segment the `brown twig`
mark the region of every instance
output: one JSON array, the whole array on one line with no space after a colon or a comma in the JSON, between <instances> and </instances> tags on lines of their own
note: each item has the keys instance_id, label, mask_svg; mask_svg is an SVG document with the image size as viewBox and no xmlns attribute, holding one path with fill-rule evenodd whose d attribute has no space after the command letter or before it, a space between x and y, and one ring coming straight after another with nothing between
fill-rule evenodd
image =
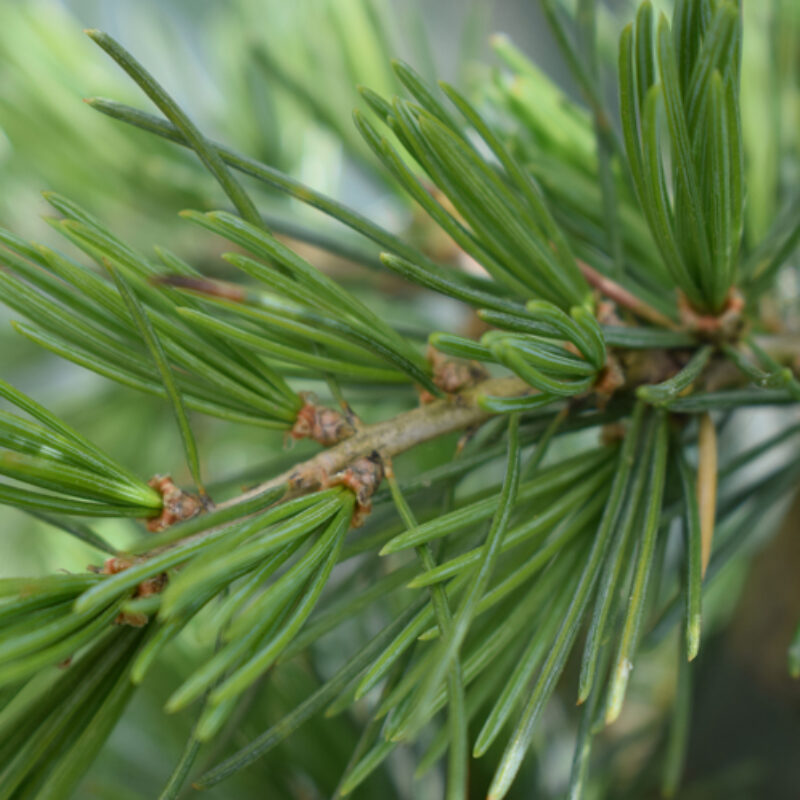
<instances>
[{"instance_id":1,"label":"brown twig","mask_svg":"<svg viewBox=\"0 0 800 800\"><path fill-rule=\"evenodd\" d=\"M517 377L507 377L487 380L460 394L434 401L385 421L366 426L347 439L268 481L218 506L223 507L237 504L276 487L287 484L292 495L305 493L323 486L330 477L344 470L360 458L367 457L374 452L391 457L439 436L478 425L491 417L492 413L481 408L476 400L482 394L505 397L529 394L535 390Z\"/></svg>"},{"instance_id":2,"label":"brown twig","mask_svg":"<svg viewBox=\"0 0 800 800\"><path fill-rule=\"evenodd\" d=\"M680 326L671 319L614 281L599 272L584 262L577 259L579 268L591 286L620 306L626 308L638 316L651 322L656 325L673 330L680 330Z\"/></svg>"}]
</instances>

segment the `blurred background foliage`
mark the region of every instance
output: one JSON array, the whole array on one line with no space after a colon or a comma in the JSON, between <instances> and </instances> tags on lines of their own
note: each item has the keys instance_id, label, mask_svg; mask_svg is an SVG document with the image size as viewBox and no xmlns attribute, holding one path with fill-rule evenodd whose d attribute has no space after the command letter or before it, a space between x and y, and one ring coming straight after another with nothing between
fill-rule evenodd
<instances>
[{"instance_id":1,"label":"blurred background foliage","mask_svg":"<svg viewBox=\"0 0 800 800\"><path fill-rule=\"evenodd\" d=\"M546 191L585 206L600 200L581 195L581 181L596 183L592 121L536 5L525 0L291 0L4 0L0 5L0 216L2 226L43 242L55 239L39 216L49 213L40 191L62 191L97 215L124 240L144 250L161 243L202 269L225 277L224 264L189 224L176 221L179 209L225 207L225 199L192 154L95 113L80 101L89 94L141 105L138 91L80 31L87 26L103 28L125 44L166 86L207 135L293 175L409 236L441 261L460 257L388 179L353 126L350 111L361 105L358 83L390 96L399 89L386 54L405 58L427 78L443 77L456 84L491 114L533 166ZM697 674L687 774L680 798L795 798L800 781L800 693L785 671L785 648L800 610L799 504L764 519L764 533L779 532L764 553L732 563L715 584L707 603L704 646ZM742 85L750 199L745 224L746 240L757 241L796 210L800 157L800 4L792 0L744 3L746 33ZM9 329L10 312L0 305L0 376L41 401L139 476L167 472L187 484L178 437L168 406L48 355ZM143 687L78 792L83 798L150 798L156 796L179 755L191 726L191 715L163 716L163 702L200 653L212 647L201 616ZM345 715L308 724L254 767L208 793L209 798L330 797L357 740L357 726ZM635 683L648 686L647 703L630 702L620 723L605 732L608 773L628 775L628 786L604 787L602 768L591 790L598 796L641 798L651 795L652 753L664 731L657 720L675 701L676 674L661 643L637 669ZM252 483L303 451L284 452L283 435L232 426L197 414L193 420L206 472L225 492ZM323 645L300 668L297 661L276 671L253 692L247 720L233 720L207 757L209 764L263 730L306 697L341 662L341 640ZM18 511L1 507L0 576L82 568L98 558L93 550ZM355 246L345 231L296 202L258 188L257 201L275 229L293 237L298 249L376 305L379 301L363 279L364 268L313 248L320 239L344 255ZM531 762L510 796L560 796L569 767L574 730L568 714L554 701L538 763ZM440 797L442 776L432 771L415 783L411 763L401 749L356 792L355 797ZM406 326L470 329L474 322L454 303L422 293ZM725 431L724 447L736 453L784 424L785 411L759 411ZM599 54L615 61L619 30L636 8L631 0L601 4ZM440 442L404 456L397 468L411 475L439 462ZM108 519L96 529L120 547L132 538L131 522ZM797 270L785 273L777 316L799 304ZM568 176L553 170L561 147L585 154ZM405 389L381 404L382 417L416 402ZM516 72L510 42L534 60L542 72ZM379 278L382 291L415 292L387 275ZM627 249L647 259L649 233ZM370 419L370 398L355 398L356 411ZM603 90L615 108L615 83L609 75ZM550 125L541 126L541 104L547 104ZM491 31L507 31L511 39L488 39ZM312 751L324 757L311 762L299 754ZM712 633L733 619L727 633ZM632 736L639 746L620 747Z\"/></svg>"}]
</instances>

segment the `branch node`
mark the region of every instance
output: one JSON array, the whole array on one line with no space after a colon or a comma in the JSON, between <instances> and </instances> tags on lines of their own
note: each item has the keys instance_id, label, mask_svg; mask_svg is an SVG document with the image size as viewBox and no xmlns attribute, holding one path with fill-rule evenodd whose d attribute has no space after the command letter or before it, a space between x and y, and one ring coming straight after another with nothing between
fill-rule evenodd
<instances>
[{"instance_id":1,"label":"branch node","mask_svg":"<svg viewBox=\"0 0 800 800\"><path fill-rule=\"evenodd\" d=\"M625 374L619 361L613 354L607 353L605 364L598 374L597 379L593 387L598 396L598 401L604 406L614 393L625 385L626 381Z\"/></svg>"},{"instance_id":2,"label":"branch node","mask_svg":"<svg viewBox=\"0 0 800 800\"><path fill-rule=\"evenodd\" d=\"M729 291L724 305L719 315L702 314L696 311L691 305L682 291L678 290L678 304L681 320L686 329L701 336L717 341L733 341L738 337L742 330L744 322L742 316L745 304L742 294L733 286Z\"/></svg>"},{"instance_id":3,"label":"branch node","mask_svg":"<svg viewBox=\"0 0 800 800\"><path fill-rule=\"evenodd\" d=\"M146 526L148 531L155 533L159 532L178 522L192 518L201 512L204 507L203 501L197 496L180 489L168 475L156 475L148 481L148 485L155 489L161 494L163 501L161 514L147 521Z\"/></svg>"},{"instance_id":4,"label":"branch node","mask_svg":"<svg viewBox=\"0 0 800 800\"><path fill-rule=\"evenodd\" d=\"M290 432L291 438L296 440L308 438L326 447L337 444L355 433L355 428L344 414L328 407L317 405L315 399L311 393L301 393L304 404L298 413L294 424Z\"/></svg>"},{"instance_id":5,"label":"branch node","mask_svg":"<svg viewBox=\"0 0 800 800\"><path fill-rule=\"evenodd\" d=\"M331 486L341 485L346 487L354 493L356 498L356 506L351 523L352 527L360 527L371 510L371 498L383 480L384 474L384 465L380 455L376 450L368 455L357 459L344 470L336 474L327 480L326 485Z\"/></svg>"},{"instance_id":6,"label":"branch node","mask_svg":"<svg viewBox=\"0 0 800 800\"><path fill-rule=\"evenodd\" d=\"M476 361L468 361L449 358L429 345L425 356L433 368L432 383L448 395L453 395L465 389L473 387L488 378L488 373L484 366ZM420 393L420 401L422 405L426 405L437 399L429 391L422 389Z\"/></svg>"},{"instance_id":7,"label":"branch node","mask_svg":"<svg viewBox=\"0 0 800 800\"><path fill-rule=\"evenodd\" d=\"M101 569L93 565L88 566L89 571L104 575L115 575L141 562L142 558L127 556L107 558ZM139 582L134 597L146 597L158 594L163 590L167 582L167 576L165 572ZM133 627L144 627L149 621L148 616L142 612L134 611L122 611L114 618L114 625L127 625Z\"/></svg>"}]
</instances>

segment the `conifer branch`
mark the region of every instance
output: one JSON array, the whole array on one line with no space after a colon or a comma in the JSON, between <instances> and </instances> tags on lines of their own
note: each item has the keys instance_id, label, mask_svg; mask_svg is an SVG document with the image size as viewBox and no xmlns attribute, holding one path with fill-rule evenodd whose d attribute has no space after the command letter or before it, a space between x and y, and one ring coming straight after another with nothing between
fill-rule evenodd
<instances>
[{"instance_id":1,"label":"conifer branch","mask_svg":"<svg viewBox=\"0 0 800 800\"><path fill-rule=\"evenodd\" d=\"M663 789L677 790L689 740L694 659L703 643L703 594L729 562L765 542L765 525L800 481L797 423L741 449L727 439L753 407L800 405L798 311L783 287L800 234L795 213L775 214L786 193L783 141L744 83L771 36L732 0L674 0L670 19L645 0L620 36L618 64L610 64L596 0L578 0L573 19L549 0L540 3L587 104L581 108L504 36L493 41L502 66L466 93L389 56L399 27L372 3L326 2L333 46L314 49L307 32L319 29L319 4L295 33L281 25L281 42L254 45L268 74L359 161L365 157L391 203L418 211L411 225L390 214L390 229L275 168L289 163L281 102L268 104L281 136L226 113L233 139L257 141L264 164L210 139L134 55L101 31L88 33L155 105L160 116L102 99L88 102L102 114L150 133L158 164L180 165L179 176L152 192L153 177L121 128L94 114L69 144L69 125L53 125L60 142L42 162L52 183L80 180L98 208L106 197L150 197L143 220L190 205L175 225L193 225L204 241L184 259L163 248L140 253L90 211L52 191L44 197L60 216L46 222L81 253L79 259L0 229L0 300L14 311L14 329L51 352L173 409L198 497L141 462L127 469L47 408L0 380L0 500L112 556L100 568L71 563L69 550L55 575L0 579L0 797L65 797L77 788L136 688L141 705L154 701L145 676L159 671L158 700L168 715L196 704L196 724L161 797L177 797L186 778L202 789L228 779L293 735L259 777L225 787L232 797L308 790L319 796L406 796L383 763L401 742L414 743L418 777L447 755L445 797L530 795L522 767L551 717L547 703L584 704L567 795L574 800L613 788L620 770L596 732L623 712L626 693L646 701L659 651L639 655L683 619L674 719L647 714L664 732L636 740L667 743ZM59 108L48 89L40 106L2 114L15 157L40 139L16 128ZM81 426L113 416L122 437L154 435L155 419L129 418L111 395ZM224 460L254 433L267 435L264 462L226 479ZM263 481L216 507L204 502L200 466L215 489ZM623 783L652 795L655 749ZM252 111L250 62L224 98ZM777 99L789 94L785 58L763 64ZM30 47L12 45L61 69L72 48ZM617 66L619 117L602 103L604 75ZM343 257L370 269L357 283L344 279L329 256ZM224 192L232 208L211 210L202 165ZM115 541L126 517L144 521L150 534ZM311 440L324 449L279 454L281 438ZM579 681L560 680L581 641L585 646ZM221 240L229 243L224 274L205 264ZM83 171L56 172L91 141ZM327 215L328 231L303 218L299 202ZM790 674L800 674L800 631L788 649ZM212 743L204 774L189 775L203 744ZM110 518L103 538L76 517ZM369 720L355 750L346 747L356 720ZM13 93L23 105L38 96L30 84ZM745 21L761 46L741 48ZM240 50L223 46L228 76ZM365 106L346 119L357 87ZM177 144L197 156L171 162ZM261 208L265 186L278 222ZM777 8L775 30L795 24ZM169 650L177 637L184 638L179 661ZM213 62L191 77L215 75ZM324 713L326 724L298 727ZM414 290L402 296L396 275ZM361 705L345 722L333 717ZM289 3L287 21L303 6Z\"/></svg>"},{"instance_id":2,"label":"conifer branch","mask_svg":"<svg viewBox=\"0 0 800 800\"><path fill-rule=\"evenodd\" d=\"M385 456L393 457L422 443L446 434L474 428L494 415L479 404L479 396L488 395L502 397L529 396L535 392L528 384L515 376L487 380L460 394L439 399L385 421L366 426L343 441L308 460L218 506L223 507L246 502L256 496L282 485L288 485L288 496L306 493L325 485L330 478L357 460L375 453Z\"/></svg>"}]
</instances>

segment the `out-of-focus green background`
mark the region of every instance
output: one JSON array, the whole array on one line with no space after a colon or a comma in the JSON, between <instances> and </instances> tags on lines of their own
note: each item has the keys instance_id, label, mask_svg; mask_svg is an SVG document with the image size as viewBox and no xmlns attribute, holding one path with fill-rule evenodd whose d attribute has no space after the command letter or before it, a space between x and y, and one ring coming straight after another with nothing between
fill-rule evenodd
<instances>
[{"instance_id":1,"label":"out-of-focus green background","mask_svg":"<svg viewBox=\"0 0 800 800\"><path fill-rule=\"evenodd\" d=\"M347 202L400 232L410 224L413 212L379 173L349 122L358 82L388 94L395 90L388 57L403 56L428 77L441 76L470 89L492 63L486 41L489 32L503 30L573 95L578 95L532 0L389 0L374 3L386 20L379 39L361 0L0 0L0 224L18 234L64 247L40 217L51 212L39 193L50 188L74 199L102 218L120 237L145 251L160 242L213 274L223 269L208 240L175 216L180 209L224 207L224 199L191 154L102 117L80 101L97 94L148 108L137 88L80 30L98 27L114 35L156 75L206 133ZM700 664L685 798L787 798L799 796L800 691L786 676L783 656L791 623L800 615L800 553L797 536L800 512L796 503L770 550L759 556L749 578L743 564L735 565L712 601L717 622L734 619L729 631L710 634ZM142 477L165 471L188 483L173 418L163 402L123 388L39 350L9 328L13 314L0 305L0 375L52 409ZM194 641L181 642L163 671L145 685L81 790L80 797L155 798L180 752L191 716L164 724L160 706L182 665L210 644L200 628ZM99 559L95 552L13 509L0 508L0 577L80 568ZM206 472L213 483L246 473L283 448L282 436L232 426L196 415L193 420ZM759 78L760 57L772 41L768 17L747 9L752 29L743 92L769 119L777 103L797 116L797 97L773 97ZM245 725L238 735L256 734L308 689L311 671L279 670L273 690L257 700L250 731ZM674 672L657 651L637 671L637 680L653 684L657 707L628 709L626 719L633 729L671 704ZM558 785L569 762L573 728L566 708L555 708L554 740L543 744L540 783ZM374 780L359 790L358 797L438 797L442 789L436 778L414 785L401 752L392 763L393 786ZM314 735L329 738L330 770L342 769L357 738L355 726L324 722ZM604 3L600 20L601 50L611 56L622 20L630 19L634 2ZM774 152L751 144L751 198L770 198ZM260 209L283 220L293 216L322 231L330 230L324 220L305 209L257 190ZM208 795L220 798L259 797L271 762L261 762L243 777ZM726 445L734 449L767 435L777 420L766 412L741 422ZM430 327L461 311L445 302L419 307L419 326ZM108 521L96 527L118 545L134 534L131 522ZM279 752L284 761L304 764L302 737ZM775 210L766 199L749 225L765 230ZM312 797L300 776L291 786L292 796ZM320 666L326 673L339 657L332 648ZM424 448L405 468L425 466ZM359 279L337 263L344 280ZM641 756L634 747L630 771ZM367 402L356 409L370 416Z\"/></svg>"}]
</instances>

